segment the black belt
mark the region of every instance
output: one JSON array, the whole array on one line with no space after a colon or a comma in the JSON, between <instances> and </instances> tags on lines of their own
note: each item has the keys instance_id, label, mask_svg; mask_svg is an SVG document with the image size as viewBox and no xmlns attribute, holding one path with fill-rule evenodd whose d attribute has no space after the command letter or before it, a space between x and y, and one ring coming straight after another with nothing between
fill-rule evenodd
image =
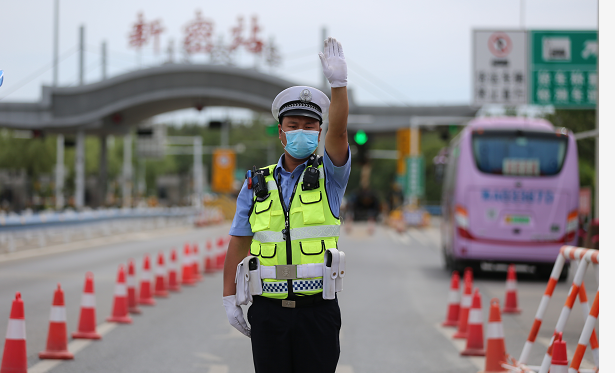
<instances>
[{"instance_id":1,"label":"black belt","mask_svg":"<svg viewBox=\"0 0 615 373\"><path fill-rule=\"evenodd\" d=\"M306 296L297 296L293 299L277 299L261 296L253 296L253 300L256 301L265 300L276 304L282 307L287 308L296 308L307 307L315 305L324 301L333 301L323 299L322 293Z\"/></svg>"}]
</instances>

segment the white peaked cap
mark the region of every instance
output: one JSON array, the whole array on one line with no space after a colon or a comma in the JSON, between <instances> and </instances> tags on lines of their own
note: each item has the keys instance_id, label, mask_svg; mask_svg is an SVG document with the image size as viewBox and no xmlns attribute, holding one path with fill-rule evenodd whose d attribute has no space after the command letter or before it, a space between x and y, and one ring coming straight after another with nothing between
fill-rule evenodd
<instances>
[{"instance_id":1,"label":"white peaked cap","mask_svg":"<svg viewBox=\"0 0 615 373\"><path fill-rule=\"evenodd\" d=\"M279 121L279 117L285 115L299 115L312 117L321 121L327 117L330 104L329 98L321 91L315 88L307 86L294 86L284 90L277 95L272 104L272 114L275 120Z\"/></svg>"}]
</instances>

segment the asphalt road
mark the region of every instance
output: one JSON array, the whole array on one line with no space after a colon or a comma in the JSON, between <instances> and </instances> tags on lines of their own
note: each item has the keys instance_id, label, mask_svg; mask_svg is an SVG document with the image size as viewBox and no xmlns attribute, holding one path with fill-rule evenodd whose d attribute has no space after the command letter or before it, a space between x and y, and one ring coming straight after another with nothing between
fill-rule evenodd
<instances>
[{"instance_id":1,"label":"asphalt road","mask_svg":"<svg viewBox=\"0 0 615 373\"><path fill-rule=\"evenodd\" d=\"M187 241L200 243L226 235L229 225L201 229L177 228L113 237L113 242L79 243L80 249L10 260L0 256L0 327L8 318L15 291L21 291L25 303L29 372L166 372L170 371L224 373L252 371L250 340L228 325L221 300L222 274L205 275L204 281L158 302L154 307L142 307L143 314L135 316L131 326L104 323L111 311L117 266L134 257L140 266L144 254L154 255L161 250L167 254L172 246L179 248ZM339 248L347 253L347 272L343 291L339 296L342 313L341 352L338 373L405 372L476 372L484 367L484 358L466 358L459 355L464 343L450 339L453 330L439 327L445 317L450 275L443 270L437 227L410 230L403 235L381 226L370 236L365 225L355 224L351 232L342 232ZM76 331L85 271L94 272L98 323L105 334L100 342L70 342L70 348L77 351L74 362L39 361L37 353L45 348L50 307L55 287L59 281L65 291L68 332ZM520 315L502 315L508 353L518 358L529 331L546 283L530 274L519 273L519 304L523 311ZM572 281L572 275L567 282L558 284L530 359L531 364L539 365ZM488 302L492 297L505 298L505 272L476 275L475 284L482 294L484 320L488 318ZM581 310L576 303L564 332L571 358L584 322ZM598 284L591 268L585 277L589 298L593 300Z\"/></svg>"}]
</instances>

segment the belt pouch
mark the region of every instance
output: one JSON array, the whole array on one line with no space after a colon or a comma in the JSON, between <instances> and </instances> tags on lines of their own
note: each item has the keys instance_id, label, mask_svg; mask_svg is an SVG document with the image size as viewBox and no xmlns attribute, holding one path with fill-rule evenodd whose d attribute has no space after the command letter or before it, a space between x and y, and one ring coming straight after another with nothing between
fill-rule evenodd
<instances>
[{"instance_id":1,"label":"belt pouch","mask_svg":"<svg viewBox=\"0 0 615 373\"><path fill-rule=\"evenodd\" d=\"M339 252L334 248L332 249L327 249L325 253L325 259L331 254L331 261L330 266L324 265L323 282L323 299L335 299L335 281L338 276L339 260Z\"/></svg>"},{"instance_id":2,"label":"belt pouch","mask_svg":"<svg viewBox=\"0 0 615 373\"><path fill-rule=\"evenodd\" d=\"M247 305L252 299L251 295L249 291L249 279L248 262L246 258L238 264L236 274L235 280L236 284L236 305Z\"/></svg>"},{"instance_id":3,"label":"belt pouch","mask_svg":"<svg viewBox=\"0 0 615 373\"><path fill-rule=\"evenodd\" d=\"M249 289L250 295L262 295L262 287L261 272L260 274L261 267L258 258L252 256L248 257L255 261L257 266L255 270L249 270Z\"/></svg>"}]
</instances>

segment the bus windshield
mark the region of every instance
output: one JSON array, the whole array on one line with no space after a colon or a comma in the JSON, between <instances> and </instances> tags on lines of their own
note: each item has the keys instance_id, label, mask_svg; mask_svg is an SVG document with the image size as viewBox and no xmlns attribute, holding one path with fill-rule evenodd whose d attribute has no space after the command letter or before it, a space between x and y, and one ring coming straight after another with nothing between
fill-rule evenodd
<instances>
[{"instance_id":1,"label":"bus windshield","mask_svg":"<svg viewBox=\"0 0 615 373\"><path fill-rule=\"evenodd\" d=\"M482 131L474 131L472 135L472 145L473 153L477 167L482 172L490 174L522 176L550 176L558 174L562 168L567 150L568 136L560 134L545 132L535 132L516 130L486 130Z\"/></svg>"}]
</instances>

